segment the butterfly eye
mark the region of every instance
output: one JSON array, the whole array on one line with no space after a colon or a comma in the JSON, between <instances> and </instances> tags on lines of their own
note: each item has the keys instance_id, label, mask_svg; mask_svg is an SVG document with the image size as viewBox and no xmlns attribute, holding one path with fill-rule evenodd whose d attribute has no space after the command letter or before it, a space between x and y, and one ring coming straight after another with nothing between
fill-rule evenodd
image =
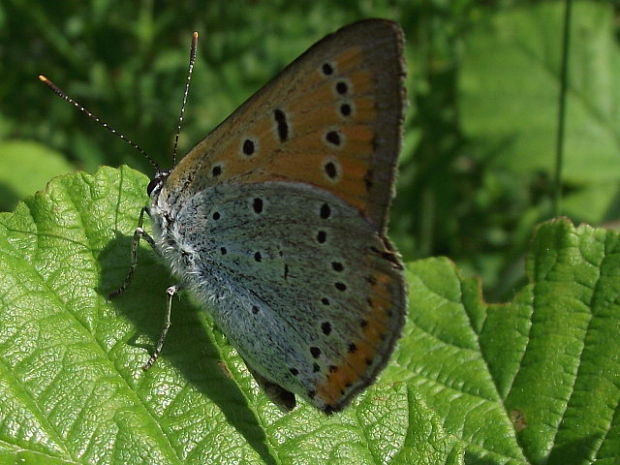
<instances>
[{"instance_id":1,"label":"butterfly eye","mask_svg":"<svg viewBox=\"0 0 620 465\"><path fill-rule=\"evenodd\" d=\"M155 188L160 182L160 180L157 176L156 178L152 179L149 183L146 190L148 195L150 196L152 192Z\"/></svg>"},{"instance_id":2,"label":"butterfly eye","mask_svg":"<svg viewBox=\"0 0 620 465\"><path fill-rule=\"evenodd\" d=\"M159 191L160 190L169 174L169 171L166 171L157 173L149 183L146 190L147 191L147 195L151 196L151 195L155 190Z\"/></svg>"}]
</instances>

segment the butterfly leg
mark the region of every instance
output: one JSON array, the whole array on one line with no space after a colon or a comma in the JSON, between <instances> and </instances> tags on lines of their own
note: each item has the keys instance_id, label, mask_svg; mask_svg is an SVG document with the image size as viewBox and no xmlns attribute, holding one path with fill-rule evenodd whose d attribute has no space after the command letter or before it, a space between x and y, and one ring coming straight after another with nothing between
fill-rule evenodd
<instances>
[{"instance_id":1,"label":"butterfly leg","mask_svg":"<svg viewBox=\"0 0 620 465\"><path fill-rule=\"evenodd\" d=\"M148 207L143 207L140 212L138 223L133 236L131 246L131 258L130 267L126 276L123 282L119 288L108 295L109 299L112 299L124 293L132 279L137 265L138 255L137 257L138 246L141 239L145 239L154 250L159 253L154 240L143 228L144 216L145 212L149 216L149 211Z\"/></svg>"},{"instance_id":2,"label":"butterfly leg","mask_svg":"<svg viewBox=\"0 0 620 465\"><path fill-rule=\"evenodd\" d=\"M155 362L159 356L162 350L166 337L168 331L171 325L171 317L172 301L175 294L182 289L182 285L173 285L166 290L167 296L167 308L162 329L157 344L153 353L147 362L142 367L144 371L148 370Z\"/></svg>"}]
</instances>

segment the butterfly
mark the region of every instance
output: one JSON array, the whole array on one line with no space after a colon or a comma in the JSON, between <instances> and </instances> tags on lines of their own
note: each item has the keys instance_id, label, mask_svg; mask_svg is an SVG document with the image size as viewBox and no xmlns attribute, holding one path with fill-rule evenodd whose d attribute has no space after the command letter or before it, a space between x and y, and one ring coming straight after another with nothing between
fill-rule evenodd
<instances>
[{"instance_id":1,"label":"butterfly","mask_svg":"<svg viewBox=\"0 0 620 465\"><path fill-rule=\"evenodd\" d=\"M405 98L402 30L396 22L371 18L344 27L315 44L248 100L198 144L170 170L159 169L146 188L151 204L142 210L132 246L132 264L127 278L115 296L125 291L137 263L137 242L144 238L169 266L179 284L169 287L166 319L158 345L145 367L149 368L160 354L169 325L173 295L184 288L203 304L270 398L287 411L295 407L295 394L326 413L339 411L375 380L390 358L404 324L407 297L402 265L397 251L385 235L400 145ZM41 77L54 91L89 114L48 80ZM151 217L152 237L142 228L145 215ZM197 37L194 33L189 77L194 67Z\"/></svg>"}]
</instances>

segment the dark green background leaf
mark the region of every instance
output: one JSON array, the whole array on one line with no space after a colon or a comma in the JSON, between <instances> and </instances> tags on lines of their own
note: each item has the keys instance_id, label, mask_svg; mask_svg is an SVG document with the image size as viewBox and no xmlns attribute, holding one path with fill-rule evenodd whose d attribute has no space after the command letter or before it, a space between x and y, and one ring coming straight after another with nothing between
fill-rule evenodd
<instances>
[{"instance_id":1,"label":"dark green background leaf","mask_svg":"<svg viewBox=\"0 0 620 465\"><path fill-rule=\"evenodd\" d=\"M464 132L476 142L476 152L499 169L503 169L527 183L541 173L553 173L556 138L561 49L560 44L563 22L563 5L559 2L543 2L528 8L510 9L482 20L467 37L460 83ZM575 218L595 222L615 217L615 196L620 185L620 114L616 104L620 99L620 89L615 80L620 73L620 52L614 32L616 17L613 9L594 2L575 2L571 32L570 63L566 108L565 160L563 166L563 180L565 187L564 212Z\"/></svg>"}]
</instances>

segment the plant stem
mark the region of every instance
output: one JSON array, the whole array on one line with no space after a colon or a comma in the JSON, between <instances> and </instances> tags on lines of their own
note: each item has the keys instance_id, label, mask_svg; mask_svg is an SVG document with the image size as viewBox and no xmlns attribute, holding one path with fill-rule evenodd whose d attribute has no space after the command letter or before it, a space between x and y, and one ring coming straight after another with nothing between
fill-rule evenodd
<instances>
[{"instance_id":1,"label":"plant stem","mask_svg":"<svg viewBox=\"0 0 620 465\"><path fill-rule=\"evenodd\" d=\"M553 193L553 216L559 216L561 208L560 204L562 192L561 185L564 145L565 122L566 104L566 92L568 80L568 69L570 38L570 32L572 0L565 0L564 22L562 42L562 57L560 75L560 87L558 117L558 125L556 145L556 154Z\"/></svg>"}]
</instances>

